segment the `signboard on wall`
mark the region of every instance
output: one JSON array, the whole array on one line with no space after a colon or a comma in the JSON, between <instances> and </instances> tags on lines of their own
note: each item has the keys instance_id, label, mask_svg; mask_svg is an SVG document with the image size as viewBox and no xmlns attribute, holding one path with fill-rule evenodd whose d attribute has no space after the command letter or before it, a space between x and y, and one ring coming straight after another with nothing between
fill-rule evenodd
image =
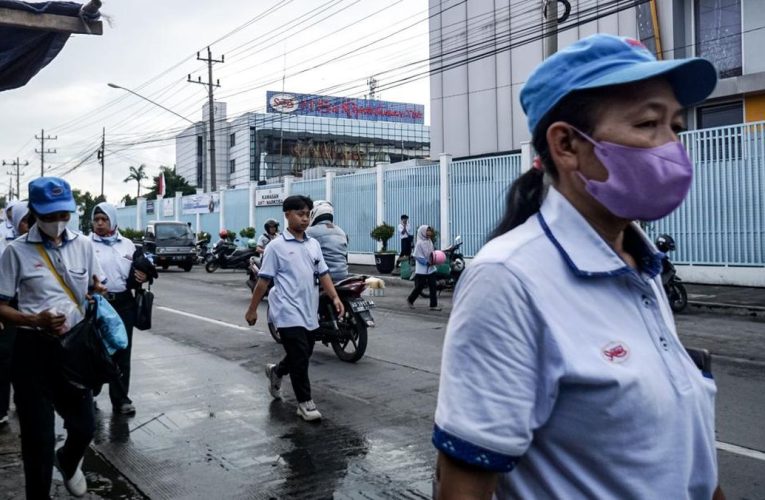
<instances>
[{"instance_id":1,"label":"signboard on wall","mask_svg":"<svg viewBox=\"0 0 765 500\"><path fill-rule=\"evenodd\" d=\"M284 200L284 194L282 188L271 188L273 189L255 190L255 207L268 206L281 206Z\"/></svg>"},{"instance_id":2,"label":"signboard on wall","mask_svg":"<svg viewBox=\"0 0 765 500\"><path fill-rule=\"evenodd\" d=\"M182 199L182 213L185 215L211 213L220 211L220 196L216 193L204 193L195 195L185 196Z\"/></svg>"},{"instance_id":3,"label":"signboard on wall","mask_svg":"<svg viewBox=\"0 0 765 500\"><path fill-rule=\"evenodd\" d=\"M424 105L364 99L267 91L267 113L285 113L301 115L334 118L342 118L377 121L418 124L424 124Z\"/></svg>"},{"instance_id":4,"label":"signboard on wall","mask_svg":"<svg viewBox=\"0 0 765 500\"><path fill-rule=\"evenodd\" d=\"M174 211L175 199L173 198L162 199L162 217L174 217L175 213Z\"/></svg>"},{"instance_id":5,"label":"signboard on wall","mask_svg":"<svg viewBox=\"0 0 765 500\"><path fill-rule=\"evenodd\" d=\"M146 213L152 216L155 212L155 201L153 200L147 200L146 203Z\"/></svg>"}]
</instances>

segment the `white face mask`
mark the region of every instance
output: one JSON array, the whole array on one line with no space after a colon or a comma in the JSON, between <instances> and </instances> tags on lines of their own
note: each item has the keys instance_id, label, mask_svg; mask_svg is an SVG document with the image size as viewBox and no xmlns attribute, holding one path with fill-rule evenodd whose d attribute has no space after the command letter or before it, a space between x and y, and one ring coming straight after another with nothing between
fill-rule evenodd
<instances>
[{"instance_id":1,"label":"white face mask","mask_svg":"<svg viewBox=\"0 0 765 500\"><path fill-rule=\"evenodd\" d=\"M37 223L39 229L48 236L52 238L56 238L60 236L65 230L67 226L68 222L64 221L50 222L45 222L41 220L38 220Z\"/></svg>"}]
</instances>

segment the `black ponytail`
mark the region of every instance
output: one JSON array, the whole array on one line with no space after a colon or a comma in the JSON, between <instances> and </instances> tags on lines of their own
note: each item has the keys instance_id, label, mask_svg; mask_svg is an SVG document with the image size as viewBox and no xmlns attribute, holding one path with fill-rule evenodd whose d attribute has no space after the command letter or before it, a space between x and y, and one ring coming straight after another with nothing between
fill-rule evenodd
<instances>
[{"instance_id":1,"label":"black ponytail","mask_svg":"<svg viewBox=\"0 0 765 500\"><path fill-rule=\"evenodd\" d=\"M544 171L537 168L532 168L516 179L510 187L506 196L506 211L501 221L491 234L490 239L497 237L509 231L522 224L530 217L540 210L544 195Z\"/></svg>"},{"instance_id":2,"label":"black ponytail","mask_svg":"<svg viewBox=\"0 0 765 500\"><path fill-rule=\"evenodd\" d=\"M539 121L533 134L532 144L541 163L542 168L533 168L523 174L512 183L506 197L506 208L503 217L488 239L496 238L522 224L529 218L539 212L545 196L545 173L554 184L558 179L558 172L551 155L546 138L546 133L550 125L558 121L565 121L588 134L592 133L599 111L606 101L608 92L603 89L590 90L573 92L565 97Z\"/></svg>"}]
</instances>

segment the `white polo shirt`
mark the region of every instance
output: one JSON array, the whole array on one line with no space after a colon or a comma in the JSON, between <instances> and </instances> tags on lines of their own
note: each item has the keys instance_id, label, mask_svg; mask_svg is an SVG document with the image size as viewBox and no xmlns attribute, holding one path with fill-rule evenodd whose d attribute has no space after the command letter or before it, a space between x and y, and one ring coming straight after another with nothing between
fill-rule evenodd
<instances>
[{"instance_id":1,"label":"white polo shirt","mask_svg":"<svg viewBox=\"0 0 765 500\"><path fill-rule=\"evenodd\" d=\"M273 280L274 287L269 294L269 318L277 328L302 327L311 330L318 329L318 312L319 294L318 279L329 271L323 257L319 243L314 238L304 235L304 241L297 240L289 230L285 231L269 243L265 250L258 278Z\"/></svg>"},{"instance_id":2,"label":"white polo shirt","mask_svg":"<svg viewBox=\"0 0 765 500\"><path fill-rule=\"evenodd\" d=\"M13 241L0 258L0 300L8 301L18 293L19 311L23 313L36 314L49 309L56 304L68 304L72 301L47 266L36 248L39 243L43 245L53 265L75 295L81 305L86 299L86 295L93 282L93 276L98 276L100 281L104 283L105 278L98 262L91 242L80 233L69 230L65 231L62 245L54 248L47 239L44 243L36 223L28 233Z\"/></svg>"},{"instance_id":3,"label":"white polo shirt","mask_svg":"<svg viewBox=\"0 0 765 500\"><path fill-rule=\"evenodd\" d=\"M127 290L127 279L129 278L135 247L134 243L129 239L124 237L117 231L115 240L111 241L100 237L94 232L90 233L90 238L93 243L96 256L107 280L106 285L108 292L115 293L123 292Z\"/></svg>"},{"instance_id":4,"label":"white polo shirt","mask_svg":"<svg viewBox=\"0 0 765 500\"><path fill-rule=\"evenodd\" d=\"M670 309L660 283L661 256L636 225L629 229L631 253L639 255L640 272L634 271L615 253L563 196L551 188L539 215L484 246L460 279L445 341L433 441L439 450L457 459L493 471L503 472L494 498L531 498L710 499L718 483L713 416L716 384L695 366L677 337Z\"/></svg>"},{"instance_id":5,"label":"white polo shirt","mask_svg":"<svg viewBox=\"0 0 765 500\"><path fill-rule=\"evenodd\" d=\"M9 226L10 222L5 220L0 222L0 256L7 247L15 238L15 232L12 224Z\"/></svg>"}]
</instances>

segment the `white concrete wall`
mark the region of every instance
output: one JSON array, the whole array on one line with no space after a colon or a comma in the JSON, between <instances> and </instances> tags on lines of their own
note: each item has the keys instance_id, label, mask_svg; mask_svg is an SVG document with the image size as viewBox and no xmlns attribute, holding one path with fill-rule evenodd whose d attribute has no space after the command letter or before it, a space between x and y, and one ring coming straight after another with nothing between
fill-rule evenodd
<instances>
[{"instance_id":1,"label":"white concrete wall","mask_svg":"<svg viewBox=\"0 0 765 500\"><path fill-rule=\"evenodd\" d=\"M236 134L236 142L234 146L229 148L228 161L232 160L236 160L236 171L228 176L228 186L232 188L235 187L239 188L248 185L250 181L250 135L249 118L247 114L232 121L229 127L226 145L230 145L230 134Z\"/></svg>"},{"instance_id":2,"label":"white concrete wall","mask_svg":"<svg viewBox=\"0 0 765 500\"><path fill-rule=\"evenodd\" d=\"M722 285L765 287L765 268L745 267L690 266L677 265L676 269L679 277L686 282L705 284Z\"/></svg>"},{"instance_id":3,"label":"white concrete wall","mask_svg":"<svg viewBox=\"0 0 765 500\"><path fill-rule=\"evenodd\" d=\"M175 144L176 152L175 156L176 160L176 173L184 177L187 182L192 186L201 188L203 186L197 186L197 137L204 129L202 125L197 126L191 126L179 135L176 138Z\"/></svg>"}]
</instances>

